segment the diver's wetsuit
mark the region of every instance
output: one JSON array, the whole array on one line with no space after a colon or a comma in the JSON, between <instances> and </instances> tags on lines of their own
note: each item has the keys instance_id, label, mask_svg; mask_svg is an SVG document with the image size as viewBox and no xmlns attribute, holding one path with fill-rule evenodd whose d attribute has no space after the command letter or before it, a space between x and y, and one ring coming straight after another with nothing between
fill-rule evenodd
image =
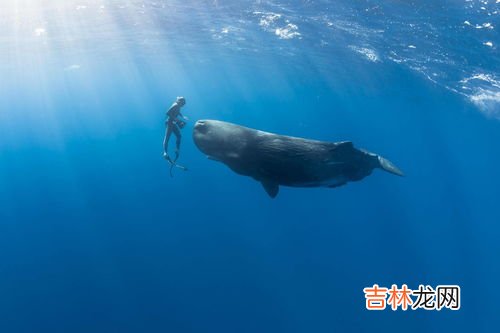
<instances>
[{"instance_id":1,"label":"diver's wetsuit","mask_svg":"<svg viewBox=\"0 0 500 333\"><path fill-rule=\"evenodd\" d=\"M166 154L168 150L168 144L172 131L176 137L176 160L178 157L181 141L181 136L180 129L177 123L178 121L177 117L182 116L180 112L181 107L176 101L170 108L167 112L168 119L166 121L166 125L167 129L164 141L164 150Z\"/></svg>"}]
</instances>

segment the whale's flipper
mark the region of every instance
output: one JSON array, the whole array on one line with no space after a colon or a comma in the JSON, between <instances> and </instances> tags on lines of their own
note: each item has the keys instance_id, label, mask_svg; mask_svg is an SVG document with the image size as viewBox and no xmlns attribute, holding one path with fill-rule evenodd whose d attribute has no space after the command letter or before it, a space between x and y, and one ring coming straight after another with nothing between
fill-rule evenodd
<instances>
[{"instance_id":1,"label":"whale's flipper","mask_svg":"<svg viewBox=\"0 0 500 333\"><path fill-rule=\"evenodd\" d=\"M391 162L388 160L380 156L377 156L379 165L380 168L386 171L399 176L404 176L404 173Z\"/></svg>"},{"instance_id":2,"label":"whale's flipper","mask_svg":"<svg viewBox=\"0 0 500 333\"><path fill-rule=\"evenodd\" d=\"M268 181L263 181L261 182L264 188L267 193L271 198L275 198L277 195L279 191L279 185L276 183Z\"/></svg>"}]
</instances>

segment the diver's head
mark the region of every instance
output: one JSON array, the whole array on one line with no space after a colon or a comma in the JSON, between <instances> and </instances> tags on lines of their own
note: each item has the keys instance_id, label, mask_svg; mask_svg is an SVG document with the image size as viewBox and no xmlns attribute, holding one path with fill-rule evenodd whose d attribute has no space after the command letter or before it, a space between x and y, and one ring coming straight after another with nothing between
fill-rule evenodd
<instances>
[{"instance_id":1,"label":"diver's head","mask_svg":"<svg viewBox=\"0 0 500 333\"><path fill-rule=\"evenodd\" d=\"M184 97L177 97L176 102L178 104L181 106L184 106L186 103L186 101Z\"/></svg>"}]
</instances>

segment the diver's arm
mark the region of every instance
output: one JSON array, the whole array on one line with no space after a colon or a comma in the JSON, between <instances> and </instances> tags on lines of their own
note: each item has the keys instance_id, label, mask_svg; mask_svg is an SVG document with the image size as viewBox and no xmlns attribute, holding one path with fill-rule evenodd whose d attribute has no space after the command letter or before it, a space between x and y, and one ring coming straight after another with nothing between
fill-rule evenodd
<instances>
[{"instance_id":1,"label":"diver's arm","mask_svg":"<svg viewBox=\"0 0 500 333\"><path fill-rule=\"evenodd\" d=\"M189 118L183 115L179 112L179 117L180 117L185 120L188 121L189 119Z\"/></svg>"}]
</instances>

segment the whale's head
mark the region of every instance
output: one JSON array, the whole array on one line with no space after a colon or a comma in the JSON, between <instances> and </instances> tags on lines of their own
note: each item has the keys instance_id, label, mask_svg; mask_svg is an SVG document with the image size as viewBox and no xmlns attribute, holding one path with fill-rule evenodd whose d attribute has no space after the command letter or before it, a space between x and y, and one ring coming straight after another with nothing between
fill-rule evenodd
<instances>
[{"instance_id":1,"label":"whale's head","mask_svg":"<svg viewBox=\"0 0 500 333\"><path fill-rule=\"evenodd\" d=\"M196 122L193 131L193 138L196 145L200 150L210 158L226 163L239 159L247 144L248 134L246 128L225 122L214 120L200 120Z\"/></svg>"}]
</instances>

